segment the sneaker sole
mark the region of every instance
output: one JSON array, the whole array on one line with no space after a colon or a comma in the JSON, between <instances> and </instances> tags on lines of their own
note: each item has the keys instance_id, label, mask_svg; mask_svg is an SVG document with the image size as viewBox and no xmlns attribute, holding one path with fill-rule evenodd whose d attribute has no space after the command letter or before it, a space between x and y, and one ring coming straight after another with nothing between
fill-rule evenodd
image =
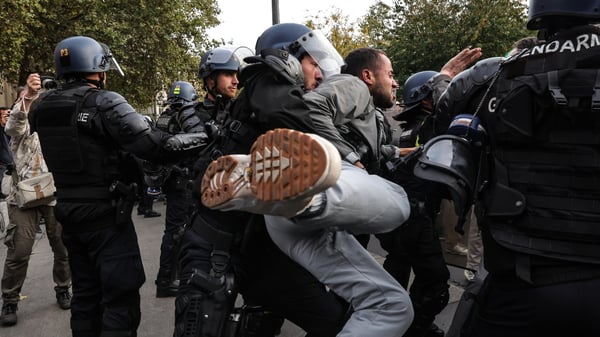
<instances>
[{"instance_id":1,"label":"sneaker sole","mask_svg":"<svg viewBox=\"0 0 600 337\"><path fill-rule=\"evenodd\" d=\"M276 129L259 136L252 146L250 155L231 155L223 156L212 162L207 169L202 182L202 203L209 208L225 210L236 209L246 209L255 205L286 200L299 199L318 193L333 185L339 177L341 166L341 159L338 151L331 143L316 135L287 129Z\"/></svg>"}]
</instances>

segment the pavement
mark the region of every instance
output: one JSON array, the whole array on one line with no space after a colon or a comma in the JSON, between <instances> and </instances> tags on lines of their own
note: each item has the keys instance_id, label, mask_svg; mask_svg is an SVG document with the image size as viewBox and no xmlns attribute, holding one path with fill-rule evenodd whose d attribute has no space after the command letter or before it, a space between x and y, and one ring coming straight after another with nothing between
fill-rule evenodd
<instances>
[{"instance_id":1,"label":"pavement","mask_svg":"<svg viewBox=\"0 0 600 337\"><path fill-rule=\"evenodd\" d=\"M27 336L46 337L71 336L69 325L70 313L59 308L56 302L52 277L52 252L44 232L37 235L30 260L27 277L22 289L22 299L19 303L17 325L9 327L0 326L0 337L20 337ZM142 316L137 336L144 337L161 337L172 336L174 323L174 298L156 298L154 280L157 272L160 252L160 246L164 224L165 206L163 202L155 202L154 209L163 215L153 218L146 218L133 214L133 219L135 223L147 280L141 289L141 306ZM464 281L462 269L449 266L451 272L450 303L437 317L436 322L444 331L448 330L459 298L462 293L461 285ZM305 335L303 331L292 323L285 321L280 337L301 337ZM381 263L383 251L379 246L376 239L372 239L369 246L369 250ZM0 264L4 262L6 255L6 248L5 244L0 244Z\"/></svg>"}]
</instances>

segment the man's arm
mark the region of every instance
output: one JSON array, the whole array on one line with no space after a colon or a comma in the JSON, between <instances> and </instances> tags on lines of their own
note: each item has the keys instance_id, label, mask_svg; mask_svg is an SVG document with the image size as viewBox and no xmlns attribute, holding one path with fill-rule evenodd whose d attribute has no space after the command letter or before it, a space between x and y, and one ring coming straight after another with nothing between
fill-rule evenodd
<instances>
[{"instance_id":1,"label":"man's arm","mask_svg":"<svg viewBox=\"0 0 600 337\"><path fill-rule=\"evenodd\" d=\"M449 60L447 62L441 69L439 74L435 76L429 81L433 91L433 103L437 102L454 77L469 67L474 62L481 57L482 53L481 48L469 48L464 49Z\"/></svg>"},{"instance_id":2,"label":"man's arm","mask_svg":"<svg viewBox=\"0 0 600 337\"><path fill-rule=\"evenodd\" d=\"M343 133L353 131L348 128L351 121L356 120L363 120L375 117L364 115L374 113L375 109L370 103L370 94L365 84L359 78L349 75L335 77L335 81L326 82L314 90L304 95L305 100L310 110L310 117L315 128L314 132L333 143L341 154L341 158L360 167L361 153L360 149L356 149L354 145L347 140Z\"/></svg>"}]
</instances>

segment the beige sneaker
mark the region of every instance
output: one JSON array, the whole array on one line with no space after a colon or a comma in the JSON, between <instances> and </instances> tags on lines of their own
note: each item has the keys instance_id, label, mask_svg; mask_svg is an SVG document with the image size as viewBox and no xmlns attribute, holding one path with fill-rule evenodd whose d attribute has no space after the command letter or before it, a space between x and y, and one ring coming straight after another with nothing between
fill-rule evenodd
<instances>
[{"instance_id":1,"label":"beige sneaker","mask_svg":"<svg viewBox=\"0 0 600 337\"><path fill-rule=\"evenodd\" d=\"M309 206L312 196L334 185L341 173L341 160L338 150L328 141L316 135L288 129L274 129L260 136L253 144L249 155L227 155L219 158L211 163L204 174L201 188L203 204L209 208L223 210L240 210L253 213L277 215L288 217L296 215Z\"/></svg>"}]
</instances>

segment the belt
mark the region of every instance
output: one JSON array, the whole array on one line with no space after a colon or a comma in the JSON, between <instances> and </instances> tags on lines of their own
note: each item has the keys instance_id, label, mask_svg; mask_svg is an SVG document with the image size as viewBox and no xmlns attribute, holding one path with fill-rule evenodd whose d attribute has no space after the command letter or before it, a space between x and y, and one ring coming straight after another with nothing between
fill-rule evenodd
<instances>
[{"instance_id":1,"label":"belt","mask_svg":"<svg viewBox=\"0 0 600 337\"><path fill-rule=\"evenodd\" d=\"M114 195L109 191L109 186L102 186L100 187L86 187L64 188L57 188L56 196L58 200L79 199L88 199L107 200L114 199Z\"/></svg>"}]
</instances>

